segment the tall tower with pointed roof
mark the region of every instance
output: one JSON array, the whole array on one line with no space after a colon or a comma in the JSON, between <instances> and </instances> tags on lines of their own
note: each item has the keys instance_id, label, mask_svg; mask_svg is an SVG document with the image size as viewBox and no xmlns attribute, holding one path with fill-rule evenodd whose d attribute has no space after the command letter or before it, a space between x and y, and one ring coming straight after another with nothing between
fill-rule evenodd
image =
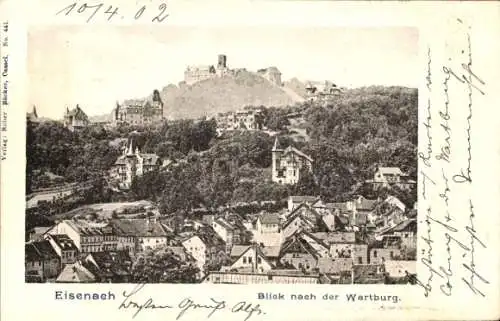
<instances>
[{"instance_id":1,"label":"tall tower with pointed roof","mask_svg":"<svg viewBox=\"0 0 500 321\"><path fill-rule=\"evenodd\" d=\"M282 173L280 172L281 170L281 157L284 151L281 147L277 135L272 149L272 181L280 183L284 182L280 178Z\"/></svg>"}]
</instances>

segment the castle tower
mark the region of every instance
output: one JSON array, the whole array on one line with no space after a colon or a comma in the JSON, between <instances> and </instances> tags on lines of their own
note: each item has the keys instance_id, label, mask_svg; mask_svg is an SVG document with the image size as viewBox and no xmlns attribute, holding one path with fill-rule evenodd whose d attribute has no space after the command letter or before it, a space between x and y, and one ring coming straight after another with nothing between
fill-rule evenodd
<instances>
[{"instance_id":1,"label":"castle tower","mask_svg":"<svg viewBox=\"0 0 500 321\"><path fill-rule=\"evenodd\" d=\"M227 56L223 54L219 54L218 57L218 62L217 69L226 69L227 67Z\"/></svg>"},{"instance_id":2,"label":"castle tower","mask_svg":"<svg viewBox=\"0 0 500 321\"><path fill-rule=\"evenodd\" d=\"M278 171L281 167L281 158L283 151L279 143L278 137L276 137L272 150L272 181L274 182L278 182L280 183L278 175Z\"/></svg>"}]
</instances>

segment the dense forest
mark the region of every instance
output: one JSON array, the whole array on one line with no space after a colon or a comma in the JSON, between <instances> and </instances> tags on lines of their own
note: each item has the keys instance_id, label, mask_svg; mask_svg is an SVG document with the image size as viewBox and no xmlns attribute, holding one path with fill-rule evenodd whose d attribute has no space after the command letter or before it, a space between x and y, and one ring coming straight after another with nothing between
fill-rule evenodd
<instances>
[{"instance_id":1,"label":"dense forest","mask_svg":"<svg viewBox=\"0 0 500 321\"><path fill-rule=\"evenodd\" d=\"M372 177L376 166L398 166L415 179L417 172L417 90L399 87L369 87L349 90L326 106L308 102L285 108L267 108L264 113L266 127L277 132L282 145L293 145L310 155L314 160L312 175L304 174L296 186L281 186L270 181L271 149L275 138L263 131L237 131L217 136L215 120L184 120L170 121L158 126L141 127L123 126L107 130L99 126L91 126L80 132L71 132L58 122L27 123L27 141L26 192L58 184L97 180L102 191L103 179L129 139L135 139L142 152L154 153L173 162L169 169L150 173L136 179L128 193L120 196L129 200L148 199L158 202L162 213L187 212L191 209L200 207L215 208L229 204L258 201L279 201L291 194L318 194L328 201L343 201L357 194L374 197L389 193L395 194L410 207L416 200L416 191L382 190L375 194L361 182ZM307 140L294 141L288 115L301 113ZM110 201L114 196L102 192L103 199L94 201Z\"/></svg>"}]
</instances>

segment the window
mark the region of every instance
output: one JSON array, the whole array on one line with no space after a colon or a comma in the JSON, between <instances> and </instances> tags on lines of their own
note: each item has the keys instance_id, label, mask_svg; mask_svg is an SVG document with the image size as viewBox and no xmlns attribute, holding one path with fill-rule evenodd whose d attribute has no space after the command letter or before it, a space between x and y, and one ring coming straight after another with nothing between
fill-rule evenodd
<instances>
[{"instance_id":1,"label":"window","mask_svg":"<svg viewBox=\"0 0 500 321\"><path fill-rule=\"evenodd\" d=\"M394 255L393 251L390 251L390 258L392 259Z\"/></svg>"},{"instance_id":2,"label":"window","mask_svg":"<svg viewBox=\"0 0 500 321\"><path fill-rule=\"evenodd\" d=\"M373 253L373 255L376 259L377 255L377 253L376 249Z\"/></svg>"},{"instance_id":3,"label":"window","mask_svg":"<svg viewBox=\"0 0 500 321\"><path fill-rule=\"evenodd\" d=\"M252 261L252 257L248 257L248 263L250 263L251 265Z\"/></svg>"},{"instance_id":4,"label":"window","mask_svg":"<svg viewBox=\"0 0 500 321\"><path fill-rule=\"evenodd\" d=\"M358 264L362 264L363 262L363 261L362 257L358 257Z\"/></svg>"},{"instance_id":5,"label":"window","mask_svg":"<svg viewBox=\"0 0 500 321\"><path fill-rule=\"evenodd\" d=\"M261 257L257 257L257 262L258 264L262 264L262 260Z\"/></svg>"},{"instance_id":6,"label":"window","mask_svg":"<svg viewBox=\"0 0 500 321\"><path fill-rule=\"evenodd\" d=\"M243 264L246 264L246 257L243 257Z\"/></svg>"}]
</instances>

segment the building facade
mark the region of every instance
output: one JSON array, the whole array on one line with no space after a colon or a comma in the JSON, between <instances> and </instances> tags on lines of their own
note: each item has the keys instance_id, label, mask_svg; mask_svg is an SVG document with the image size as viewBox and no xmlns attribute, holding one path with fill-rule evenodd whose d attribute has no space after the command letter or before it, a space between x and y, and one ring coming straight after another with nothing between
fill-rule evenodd
<instances>
[{"instance_id":1,"label":"building facade","mask_svg":"<svg viewBox=\"0 0 500 321\"><path fill-rule=\"evenodd\" d=\"M372 180L368 180L367 182L372 184L374 190L381 188L385 188L393 186L396 186L403 189L411 189L416 185L416 181L413 180L405 173L398 167L378 167L375 172Z\"/></svg>"},{"instance_id":2,"label":"building facade","mask_svg":"<svg viewBox=\"0 0 500 321\"><path fill-rule=\"evenodd\" d=\"M294 185L300 180L300 170L306 170L312 172L312 165L313 161L311 157L291 146L290 146L285 149L280 148L278 138L276 138L272 151L272 181L281 184L287 184Z\"/></svg>"},{"instance_id":3,"label":"building facade","mask_svg":"<svg viewBox=\"0 0 500 321\"><path fill-rule=\"evenodd\" d=\"M161 121L164 119L164 104L158 90L154 90L151 99L129 100L124 101L121 105L118 102L112 113L112 120L113 124L145 125Z\"/></svg>"},{"instance_id":4,"label":"building facade","mask_svg":"<svg viewBox=\"0 0 500 321\"><path fill-rule=\"evenodd\" d=\"M141 153L138 147L135 145L133 140L130 140L129 146L125 148L123 154L115 162L111 170L111 178L116 182L121 189L129 189L135 177L141 176L145 173L158 169L162 163L161 159L155 154L151 154Z\"/></svg>"},{"instance_id":5,"label":"building facade","mask_svg":"<svg viewBox=\"0 0 500 321\"><path fill-rule=\"evenodd\" d=\"M44 282L49 279L55 279L61 270L61 262L59 257L49 242L45 240L25 244L25 274L27 282Z\"/></svg>"},{"instance_id":6,"label":"building facade","mask_svg":"<svg viewBox=\"0 0 500 321\"><path fill-rule=\"evenodd\" d=\"M217 77L221 77L231 73L231 70L227 66L227 56L222 54L221 53L218 57L217 65L201 65L197 66L191 65L187 67L184 73L184 80L186 84L191 85L201 81Z\"/></svg>"},{"instance_id":7,"label":"building facade","mask_svg":"<svg viewBox=\"0 0 500 321\"><path fill-rule=\"evenodd\" d=\"M263 128L264 118L261 110L257 109L255 110L246 110L234 112L219 113L215 118L217 123L217 128L219 131L232 130L262 130Z\"/></svg>"},{"instance_id":8,"label":"building facade","mask_svg":"<svg viewBox=\"0 0 500 321\"><path fill-rule=\"evenodd\" d=\"M63 267L67 264L71 264L76 262L78 253L78 249L72 240L67 235L63 234L46 234L45 238L51 245L60 258L62 267Z\"/></svg>"},{"instance_id":9,"label":"building facade","mask_svg":"<svg viewBox=\"0 0 500 321\"><path fill-rule=\"evenodd\" d=\"M68 128L69 130L73 131L78 130L84 128L90 124L88 117L80 107L77 103L76 108L70 110L68 107L64 115L64 126Z\"/></svg>"},{"instance_id":10,"label":"building facade","mask_svg":"<svg viewBox=\"0 0 500 321\"><path fill-rule=\"evenodd\" d=\"M55 227L48 232L50 234L65 234L71 239L77 248L79 253L87 253L108 251L117 249L117 237L113 232L112 227L106 222L95 222L84 220L64 220L53 226Z\"/></svg>"}]
</instances>

